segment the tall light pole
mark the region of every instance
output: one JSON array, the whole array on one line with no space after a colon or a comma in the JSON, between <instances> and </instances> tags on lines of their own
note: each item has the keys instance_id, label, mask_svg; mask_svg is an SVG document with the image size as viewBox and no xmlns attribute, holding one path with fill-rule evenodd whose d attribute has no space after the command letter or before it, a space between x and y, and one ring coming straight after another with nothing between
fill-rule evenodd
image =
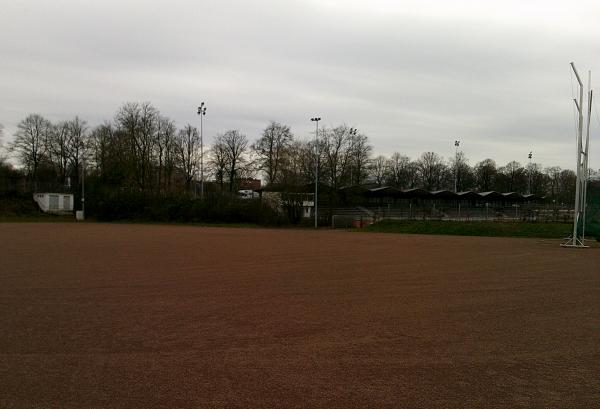
<instances>
[{"instance_id":1,"label":"tall light pole","mask_svg":"<svg viewBox=\"0 0 600 409\"><path fill-rule=\"evenodd\" d=\"M350 127L349 132L350 137L356 136L357 132L357 128L351 128ZM350 169L350 185L353 186L353 168L351 164ZM358 181L360 181L360 173L358 176Z\"/></svg>"},{"instance_id":2,"label":"tall light pole","mask_svg":"<svg viewBox=\"0 0 600 409\"><path fill-rule=\"evenodd\" d=\"M86 157L82 156L82 164L81 162L82 170L81 191L81 215L83 221L85 218L85 158Z\"/></svg>"},{"instance_id":3,"label":"tall light pole","mask_svg":"<svg viewBox=\"0 0 600 409\"><path fill-rule=\"evenodd\" d=\"M455 181L454 190L456 194L458 191L458 149L460 144L460 140L456 140L454 141L455 151Z\"/></svg>"},{"instance_id":4,"label":"tall light pole","mask_svg":"<svg viewBox=\"0 0 600 409\"><path fill-rule=\"evenodd\" d=\"M314 227L317 228L318 226L318 167L319 161L318 138L318 124L321 119L320 117L314 117L310 120L316 123L315 142L315 182L314 205Z\"/></svg>"},{"instance_id":5,"label":"tall light pole","mask_svg":"<svg viewBox=\"0 0 600 409\"><path fill-rule=\"evenodd\" d=\"M531 194L531 187L532 177L531 179L532 173L532 162L531 164L532 158L532 151L530 151L528 155L529 162L528 179L528 194Z\"/></svg>"},{"instance_id":6,"label":"tall light pole","mask_svg":"<svg viewBox=\"0 0 600 409\"><path fill-rule=\"evenodd\" d=\"M203 101L198 108L197 113L200 117L200 123L201 127L200 132L200 141L201 145L200 147L201 151L200 164L201 179L200 184L201 188L200 193L200 199L203 200L204 196L204 189L203 154L203 117L206 113L206 107Z\"/></svg>"}]
</instances>

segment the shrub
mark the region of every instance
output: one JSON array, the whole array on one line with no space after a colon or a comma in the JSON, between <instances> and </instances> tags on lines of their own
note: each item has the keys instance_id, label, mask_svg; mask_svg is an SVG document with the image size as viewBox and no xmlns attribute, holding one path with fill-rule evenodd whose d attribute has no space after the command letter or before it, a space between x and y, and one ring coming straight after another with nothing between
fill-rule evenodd
<instances>
[{"instance_id":1,"label":"shrub","mask_svg":"<svg viewBox=\"0 0 600 409\"><path fill-rule=\"evenodd\" d=\"M87 215L103 221L130 220L138 220L164 222L195 222L218 223L249 223L265 225L279 225L287 223L287 220L274 209L257 199L248 200L239 198L228 194L212 193L206 195L203 201L189 196L180 194L166 195L152 195L130 190L104 190L89 194L86 200L86 211Z\"/></svg>"}]
</instances>

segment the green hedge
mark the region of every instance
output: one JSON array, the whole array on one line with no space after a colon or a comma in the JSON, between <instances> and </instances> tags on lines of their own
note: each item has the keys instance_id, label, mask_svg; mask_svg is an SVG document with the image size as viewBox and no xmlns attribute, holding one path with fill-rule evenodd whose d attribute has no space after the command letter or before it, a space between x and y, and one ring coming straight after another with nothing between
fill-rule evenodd
<instances>
[{"instance_id":1,"label":"green hedge","mask_svg":"<svg viewBox=\"0 0 600 409\"><path fill-rule=\"evenodd\" d=\"M31 193L23 193L12 191L10 192L6 192L0 193L0 216L4 217L21 216L36 216L42 214L35 202Z\"/></svg>"},{"instance_id":2,"label":"green hedge","mask_svg":"<svg viewBox=\"0 0 600 409\"><path fill-rule=\"evenodd\" d=\"M279 225L288 223L287 218L257 199L247 200L226 194L214 193L206 194L204 201L185 195L151 195L128 191L104 191L86 195L86 216L92 217L102 221L122 221L131 220L165 222L247 223L266 225Z\"/></svg>"}]
</instances>

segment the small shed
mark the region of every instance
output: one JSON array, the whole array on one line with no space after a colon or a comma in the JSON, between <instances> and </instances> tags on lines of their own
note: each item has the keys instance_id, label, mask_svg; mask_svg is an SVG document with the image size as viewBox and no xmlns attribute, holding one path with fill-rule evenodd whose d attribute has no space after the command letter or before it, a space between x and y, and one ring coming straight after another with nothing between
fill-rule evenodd
<instances>
[{"instance_id":1,"label":"small shed","mask_svg":"<svg viewBox=\"0 0 600 409\"><path fill-rule=\"evenodd\" d=\"M34 193L33 198L43 212L57 214L67 214L73 212L73 194L63 193Z\"/></svg>"}]
</instances>

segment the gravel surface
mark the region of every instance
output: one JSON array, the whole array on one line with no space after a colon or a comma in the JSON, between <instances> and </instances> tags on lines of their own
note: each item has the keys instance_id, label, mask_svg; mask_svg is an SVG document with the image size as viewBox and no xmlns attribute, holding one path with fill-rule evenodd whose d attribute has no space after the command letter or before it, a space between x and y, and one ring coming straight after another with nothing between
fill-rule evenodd
<instances>
[{"instance_id":1,"label":"gravel surface","mask_svg":"<svg viewBox=\"0 0 600 409\"><path fill-rule=\"evenodd\" d=\"M560 248L557 240L375 234L334 231L282 230L149 225L0 223L0 408L522 408L600 408L600 248L581 250Z\"/></svg>"}]
</instances>

